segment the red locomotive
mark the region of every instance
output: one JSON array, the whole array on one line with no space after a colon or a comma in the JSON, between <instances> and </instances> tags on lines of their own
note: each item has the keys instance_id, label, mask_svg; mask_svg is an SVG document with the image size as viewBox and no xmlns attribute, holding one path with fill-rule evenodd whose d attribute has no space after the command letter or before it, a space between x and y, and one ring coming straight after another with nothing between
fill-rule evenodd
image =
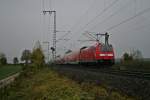
<instances>
[{"instance_id":1,"label":"red locomotive","mask_svg":"<svg viewBox=\"0 0 150 100\"><path fill-rule=\"evenodd\" d=\"M108 43L108 37L109 37L108 33L104 33L106 34L99 34L97 35L101 35L105 36L105 43L101 43L97 40L95 44L91 46L87 47L86 46L81 48L81 49L75 52L72 52L71 50L67 52L66 53L63 58L62 58L58 60L57 59L57 63L62 64L76 64L89 65L93 64L102 65L113 65L114 63L114 51L112 45Z\"/></svg>"}]
</instances>

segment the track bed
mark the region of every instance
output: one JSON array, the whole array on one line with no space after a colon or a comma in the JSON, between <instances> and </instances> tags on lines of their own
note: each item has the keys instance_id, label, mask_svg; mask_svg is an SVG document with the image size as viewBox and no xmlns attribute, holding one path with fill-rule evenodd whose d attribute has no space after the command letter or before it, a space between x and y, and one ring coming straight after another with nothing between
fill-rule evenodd
<instances>
[{"instance_id":1,"label":"track bed","mask_svg":"<svg viewBox=\"0 0 150 100\"><path fill-rule=\"evenodd\" d=\"M93 82L99 85L106 86L110 91L113 90L118 90L121 92L125 93L125 94L133 96L138 98L139 99L146 100L150 100L150 86L149 73L139 72L121 71L119 73L119 70L113 70L110 68L98 68L94 66L92 67L94 68L89 67L74 65L62 65L64 66L58 65L60 66L54 66L52 69L56 70L57 72L79 82L79 83L86 82Z\"/></svg>"}]
</instances>

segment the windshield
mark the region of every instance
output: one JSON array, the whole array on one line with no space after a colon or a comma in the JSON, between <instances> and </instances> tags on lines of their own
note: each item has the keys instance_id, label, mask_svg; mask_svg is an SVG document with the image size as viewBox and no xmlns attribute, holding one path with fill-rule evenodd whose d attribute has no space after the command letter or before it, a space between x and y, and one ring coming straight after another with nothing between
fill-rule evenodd
<instances>
[{"instance_id":1,"label":"windshield","mask_svg":"<svg viewBox=\"0 0 150 100\"><path fill-rule=\"evenodd\" d=\"M104 52L109 52L113 51L113 49L112 45L102 45L101 47L101 51Z\"/></svg>"}]
</instances>

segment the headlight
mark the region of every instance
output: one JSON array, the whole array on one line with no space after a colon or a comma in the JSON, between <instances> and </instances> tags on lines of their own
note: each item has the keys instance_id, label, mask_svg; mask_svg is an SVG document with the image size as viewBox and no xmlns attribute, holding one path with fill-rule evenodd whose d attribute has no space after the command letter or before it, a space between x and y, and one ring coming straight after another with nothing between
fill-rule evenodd
<instances>
[{"instance_id":1,"label":"headlight","mask_svg":"<svg viewBox=\"0 0 150 100\"><path fill-rule=\"evenodd\" d=\"M106 54L109 56L113 56L113 54Z\"/></svg>"},{"instance_id":2,"label":"headlight","mask_svg":"<svg viewBox=\"0 0 150 100\"><path fill-rule=\"evenodd\" d=\"M106 54L100 54L100 56L106 56Z\"/></svg>"},{"instance_id":3,"label":"headlight","mask_svg":"<svg viewBox=\"0 0 150 100\"><path fill-rule=\"evenodd\" d=\"M100 54L100 56L113 56L113 54Z\"/></svg>"}]
</instances>

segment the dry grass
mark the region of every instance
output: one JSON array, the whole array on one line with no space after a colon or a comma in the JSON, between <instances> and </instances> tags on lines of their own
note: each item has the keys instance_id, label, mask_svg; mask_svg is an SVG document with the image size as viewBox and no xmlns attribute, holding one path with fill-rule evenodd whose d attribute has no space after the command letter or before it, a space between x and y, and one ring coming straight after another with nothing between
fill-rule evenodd
<instances>
[{"instance_id":1,"label":"dry grass","mask_svg":"<svg viewBox=\"0 0 150 100\"><path fill-rule=\"evenodd\" d=\"M101 86L96 85L91 83L84 82L80 84L61 75L47 68L44 68L40 70L31 74L31 71L29 75L25 76L23 75L18 78L12 85L2 90L0 90L1 100L133 100L128 97L119 93L120 92L109 91L105 88Z\"/></svg>"}]
</instances>

